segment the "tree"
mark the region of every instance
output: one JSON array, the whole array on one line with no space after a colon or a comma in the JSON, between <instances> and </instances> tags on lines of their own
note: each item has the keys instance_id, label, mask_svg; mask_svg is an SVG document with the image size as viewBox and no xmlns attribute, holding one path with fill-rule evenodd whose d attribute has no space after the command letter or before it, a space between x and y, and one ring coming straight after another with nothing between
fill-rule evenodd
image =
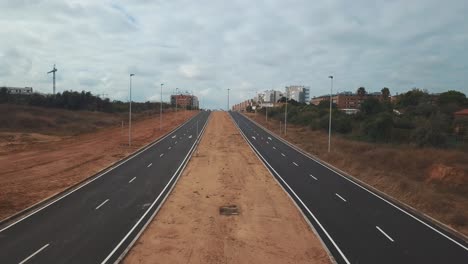
<instances>
[{"instance_id":1,"label":"tree","mask_svg":"<svg viewBox=\"0 0 468 264\"><path fill-rule=\"evenodd\" d=\"M385 87L381 90L383 100L385 100L385 101L389 99L390 95L390 91L389 88Z\"/></svg>"},{"instance_id":2,"label":"tree","mask_svg":"<svg viewBox=\"0 0 468 264\"><path fill-rule=\"evenodd\" d=\"M2 87L1 89L0 87L0 103L5 103L9 101L9 92L7 88L6 87Z\"/></svg>"},{"instance_id":3,"label":"tree","mask_svg":"<svg viewBox=\"0 0 468 264\"><path fill-rule=\"evenodd\" d=\"M389 142L391 138L393 126L393 119L390 113L383 112L365 121L362 128L363 132L369 140L374 141Z\"/></svg>"},{"instance_id":4,"label":"tree","mask_svg":"<svg viewBox=\"0 0 468 264\"><path fill-rule=\"evenodd\" d=\"M357 90L357 94L361 97L365 96L367 92L366 91L364 87L359 87Z\"/></svg>"},{"instance_id":5,"label":"tree","mask_svg":"<svg viewBox=\"0 0 468 264\"><path fill-rule=\"evenodd\" d=\"M378 99L374 97L370 97L362 102L360 108L361 112L366 115L373 115L379 113L383 111L383 107L381 103Z\"/></svg>"}]
</instances>

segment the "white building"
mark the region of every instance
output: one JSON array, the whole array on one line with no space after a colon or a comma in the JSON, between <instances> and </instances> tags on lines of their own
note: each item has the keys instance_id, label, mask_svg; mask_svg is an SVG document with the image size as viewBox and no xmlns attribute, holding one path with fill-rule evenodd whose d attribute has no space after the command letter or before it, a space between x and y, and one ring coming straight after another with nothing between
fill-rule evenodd
<instances>
[{"instance_id":1,"label":"white building","mask_svg":"<svg viewBox=\"0 0 468 264\"><path fill-rule=\"evenodd\" d=\"M271 103L275 103L284 95L279 91L271 90L267 90L263 93L265 94L264 98L264 102Z\"/></svg>"},{"instance_id":2,"label":"white building","mask_svg":"<svg viewBox=\"0 0 468 264\"><path fill-rule=\"evenodd\" d=\"M310 88L305 86L297 85L293 85L289 86L285 86L285 92L288 98L288 99L292 99L300 103L307 103L309 102L310 92Z\"/></svg>"}]
</instances>

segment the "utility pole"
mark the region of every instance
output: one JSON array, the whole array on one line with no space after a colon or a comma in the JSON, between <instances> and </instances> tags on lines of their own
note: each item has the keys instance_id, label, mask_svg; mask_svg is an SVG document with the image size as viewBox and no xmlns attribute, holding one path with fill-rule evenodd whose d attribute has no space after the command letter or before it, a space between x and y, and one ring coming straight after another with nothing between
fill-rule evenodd
<instances>
[{"instance_id":1,"label":"utility pole","mask_svg":"<svg viewBox=\"0 0 468 264\"><path fill-rule=\"evenodd\" d=\"M229 111L229 93L230 89L229 88L227 89L228 95L227 100L228 98L227 103L227 111Z\"/></svg>"},{"instance_id":2,"label":"utility pole","mask_svg":"<svg viewBox=\"0 0 468 264\"><path fill-rule=\"evenodd\" d=\"M51 71L47 72L47 74L52 73L53 75L53 94L55 97L56 85L56 81L55 74L58 70L56 68L54 63L53 69Z\"/></svg>"},{"instance_id":3,"label":"utility pole","mask_svg":"<svg viewBox=\"0 0 468 264\"><path fill-rule=\"evenodd\" d=\"M130 78L129 91L129 147L131 147L131 116L132 112L131 108L132 98L132 76L136 75L134 74L130 74L129 80Z\"/></svg>"},{"instance_id":4,"label":"utility pole","mask_svg":"<svg viewBox=\"0 0 468 264\"><path fill-rule=\"evenodd\" d=\"M328 148L328 152L330 152L331 144L331 127L332 109L332 100L333 82L333 76L329 76L329 77L331 80L330 100L329 113L329 131Z\"/></svg>"},{"instance_id":5,"label":"utility pole","mask_svg":"<svg viewBox=\"0 0 468 264\"><path fill-rule=\"evenodd\" d=\"M162 83L161 82L161 86L160 99L160 130L162 130L162 88L164 84Z\"/></svg>"}]
</instances>

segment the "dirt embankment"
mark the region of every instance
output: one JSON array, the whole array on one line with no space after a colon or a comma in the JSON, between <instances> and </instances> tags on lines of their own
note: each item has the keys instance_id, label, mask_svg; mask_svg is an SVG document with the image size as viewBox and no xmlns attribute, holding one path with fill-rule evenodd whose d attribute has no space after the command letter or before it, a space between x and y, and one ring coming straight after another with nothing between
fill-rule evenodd
<instances>
[{"instance_id":1,"label":"dirt embankment","mask_svg":"<svg viewBox=\"0 0 468 264\"><path fill-rule=\"evenodd\" d=\"M292 125L288 125L287 135L282 134L279 129L280 121L276 120L265 121L265 116L249 114L247 115L272 131L310 153L328 162L389 195L452 227L467 236L468 234L468 153L456 150L428 148L423 149L407 146L393 146L382 144L375 144L349 140L339 136L332 136L331 153L327 153L328 145L328 134L321 131L314 131L306 127Z\"/></svg>"},{"instance_id":2,"label":"dirt embankment","mask_svg":"<svg viewBox=\"0 0 468 264\"><path fill-rule=\"evenodd\" d=\"M225 112L214 112L198 150L198 154L194 155L173 191L164 205L124 260L124 263L276 263L330 263L327 253L298 210L244 141L228 116ZM219 208L225 205L236 205L239 209L239 215L220 215Z\"/></svg>"},{"instance_id":3,"label":"dirt embankment","mask_svg":"<svg viewBox=\"0 0 468 264\"><path fill-rule=\"evenodd\" d=\"M67 134L67 127L59 126L60 133L55 133L53 126L48 130L41 125L39 130L43 133L19 132L12 128L14 132L0 132L0 195L0 219L7 217L31 205L57 193L83 180L161 136L174 128L196 113L188 111L175 113L171 112L163 115L163 129L159 131L159 117L154 118L149 117L143 118L139 121L132 122L133 139L131 148L128 147L128 127L121 128L120 121L116 122L110 127L98 129L97 132L87 133L74 136L68 136L76 131ZM86 116L86 113L70 113L78 115L88 123L92 120L109 116L105 114L88 112L92 117ZM20 114L47 120L49 112L46 108L44 115L21 112ZM100 122L109 122L105 119ZM4 113L2 115L15 113ZM26 129L26 131L35 131Z\"/></svg>"}]
</instances>

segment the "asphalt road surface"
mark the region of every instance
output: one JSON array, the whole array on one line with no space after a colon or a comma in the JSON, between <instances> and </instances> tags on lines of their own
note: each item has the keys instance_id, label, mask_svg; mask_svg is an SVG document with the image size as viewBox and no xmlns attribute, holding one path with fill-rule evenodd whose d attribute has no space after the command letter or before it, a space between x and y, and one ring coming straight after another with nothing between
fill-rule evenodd
<instances>
[{"instance_id":1,"label":"asphalt road surface","mask_svg":"<svg viewBox=\"0 0 468 264\"><path fill-rule=\"evenodd\" d=\"M135 156L128 159L84 185L64 194L57 200L22 219L0 226L0 263L112 263L120 257L155 213L173 186L194 149L197 141L197 135L201 135L209 116L209 112L201 112L173 132Z\"/></svg>"},{"instance_id":2,"label":"asphalt road surface","mask_svg":"<svg viewBox=\"0 0 468 264\"><path fill-rule=\"evenodd\" d=\"M313 226L330 252L338 263L453 263L468 263L468 246L466 242L456 238L429 222L418 217L341 174L336 170L304 154L299 150L276 137L271 133L240 113L231 112L233 119L239 127L251 146L273 175L294 200L305 216Z\"/></svg>"}]
</instances>

